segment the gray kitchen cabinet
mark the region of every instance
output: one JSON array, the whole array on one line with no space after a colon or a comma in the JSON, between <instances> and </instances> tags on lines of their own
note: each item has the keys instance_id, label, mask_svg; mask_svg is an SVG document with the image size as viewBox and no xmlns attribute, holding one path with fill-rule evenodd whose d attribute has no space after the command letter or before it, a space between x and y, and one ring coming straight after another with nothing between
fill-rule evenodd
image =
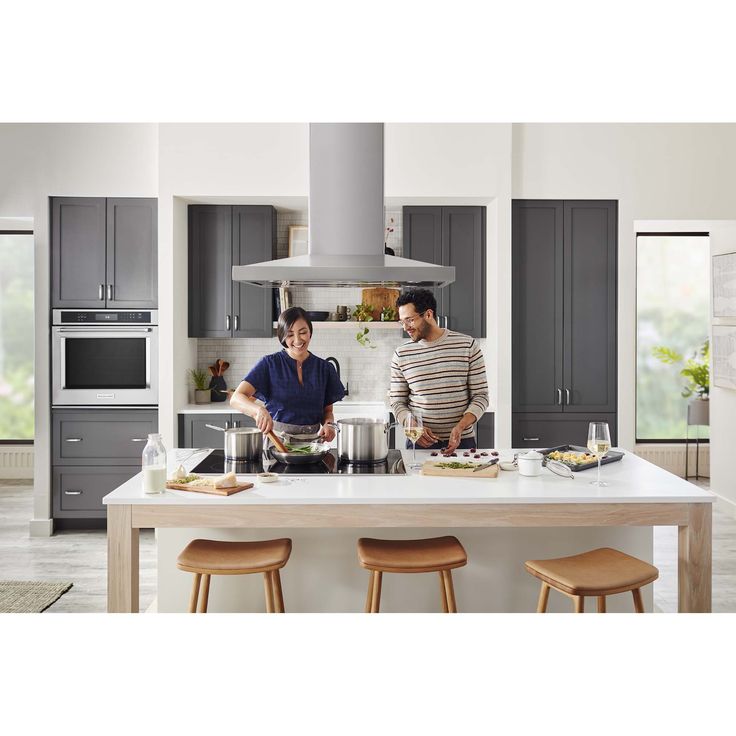
<instances>
[{"instance_id":1,"label":"gray kitchen cabinet","mask_svg":"<svg viewBox=\"0 0 736 736\"><path fill-rule=\"evenodd\" d=\"M476 422L476 448L489 449L494 447L495 441L494 412L485 412L483 416Z\"/></svg>"},{"instance_id":2,"label":"gray kitchen cabinet","mask_svg":"<svg viewBox=\"0 0 736 736\"><path fill-rule=\"evenodd\" d=\"M512 207L512 408L513 413L512 440L515 447L564 444L573 441L567 436L575 425L567 421L553 422L552 418L578 414L577 420L585 425L599 414L607 414L613 438L616 432L617 384L616 310L617 274L617 203L613 201L581 200L513 200ZM524 424L523 414L549 414L544 433ZM523 440L541 433L547 438L536 443Z\"/></svg>"},{"instance_id":3,"label":"gray kitchen cabinet","mask_svg":"<svg viewBox=\"0 0 736 736\"><path fill-rule=\"evenodd\" d=\"M51 438L52 446L52 490L54 519L106 519L106 510L101 501L102 497L139 472L141 468L141 456L149 434L158 431L158 411L149 409L53 409Z\"/></svg>"},{"instance_id":4,"label":"gray kitchen cabinet","mask_svg":"<svg viewBox=\"0 0 736 736\"><path fill-rule=\"evenodd\" d=\"M107 308L122 309L132 308L139 309L157 307L157 200L148 198L107 198L107 304Z\"/></svg>"},{"instance_id":5,"label":"gray kitchen cabinet","mask_svg":"<svg viewBox=\"0 0 736 736\"><path fill-rule=\"evenodd\" d=\"M608 422L611 433L611 440L613 445L617 443L616 432L616 413L591 414L582 416L578 413L563 414L545 413L520 413L512 415L512 427L513 447L518 448L546 448L566 444L586 446L589 421Z\"/></svg>"},{"instance_id":6,"label":"gray kitchen cabinet","mask_svg":"<svg viewBox=\"0 0 736 736\"><path fill-rule=\"evenodd\" d=\"M205 425L210 424L224 428L237 427L255 427L255 422L252 418L240 413L229 414L225 413L199 414L187 413L179 413L179 446L190 448L207 448L222 449L224 445L224 436L222 432L209 428Z\"/></svg>"},{"instance_id":7,"label":"gray kitchen cabinet","mask_svg":"<svg viewBox=\"0 0 736 736\"><path fill-rule=\"evenodd\" d=\"M273 290L232 282L232 266L268 260L276 258L276 210L270 206L190 205L188 209L189 240L189 337L271 337L273 333Z\"/></svg>"},{"instance_id":8,"label":"gray kitchen cabinet","mask_svg":"<svg viewBox=\"0 0 736 736\"><path fill-rule=\"evenodd\" d=\"M456 273L455 281L447 287L432 290L437 301L439 324L454 330L477 338L486 336L485 309L486 208L478 206L404 206L403 211L403 255L411 259L455 267Z\"/></svg>"},{"instance_id":9,"label":"gray kitchen cabinet","mask_svg":"<svg viewBox=\"0 0 736 736\"><path fill-rule=\"evenodd\" d=\"M103 308L132 309L155 308L157 304L157 200L150 198L85 198L55 197L51 200L51 300L53 308Z\"/></svg>"}]
</instances>

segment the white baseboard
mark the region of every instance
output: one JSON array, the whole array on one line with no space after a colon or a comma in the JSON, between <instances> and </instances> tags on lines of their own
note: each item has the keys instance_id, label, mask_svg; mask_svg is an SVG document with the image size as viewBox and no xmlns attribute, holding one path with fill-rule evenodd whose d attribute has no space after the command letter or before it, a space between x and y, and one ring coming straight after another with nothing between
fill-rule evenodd
<instances>
[{"instance_id":1,"label":"white baseboard","mask_svg":"<svg viewBox=\"0 0 736 736\"><path fill-rule=\"evenodd\" d=\"M33 445L0 445L0 479L11 479L32 480L34 468L34 449Z\"/></svg>"},{"instance_id":2,"label":"white baseboard","mask_svg":"<svg viewBox=\"0 0 736 736\"><path fill-rule=\"evenodd\" d=\"M49 537L53 535L53 519L30 519L29 531L30 537Z\"/></svg>"}]
</instances>

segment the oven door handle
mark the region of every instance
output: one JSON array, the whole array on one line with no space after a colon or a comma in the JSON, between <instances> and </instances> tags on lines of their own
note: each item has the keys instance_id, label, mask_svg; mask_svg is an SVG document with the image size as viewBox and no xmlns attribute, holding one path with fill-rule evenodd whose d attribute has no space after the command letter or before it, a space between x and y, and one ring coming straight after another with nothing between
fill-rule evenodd
<instances>
[{"instance_id":1,"label":"oven door handle","mask_svg":"<svg viewBox=\"0 0 736 736\"><path fill-rule=\"evenodd\" d=\"M151 333L154 329L150 327L143 328L137 327L117 326L112 329L108 328L97 328L93 327L83 328L72 328L58 327L57 330L59 333L80 335L97 334L105 334L113 336L118 332L139 333Z\"/></svg>"}]
</instances>

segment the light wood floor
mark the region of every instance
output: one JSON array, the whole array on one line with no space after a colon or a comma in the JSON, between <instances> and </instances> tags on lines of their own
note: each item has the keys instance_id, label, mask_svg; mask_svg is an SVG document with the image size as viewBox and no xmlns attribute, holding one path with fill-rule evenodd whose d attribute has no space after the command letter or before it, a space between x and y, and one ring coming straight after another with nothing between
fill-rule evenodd
<instances>
[{"instance_id":1,"label":"light wood floor","mask_svg":"<svg viewBox=\"0 0 736 736\"><path fill-rule=\"evenodd\" d=\"M104 531L65 531L48 538L31 538L28 531L29 521L32 515L32 485L26 481L0 480L0 580L72 581L73 588L60 598L47 612L106 612L106 536ZM717 505L714 509L713 530L713 612L736 612L736 520ZM677 612L676 566L677 548L677 528L661 527L654 530L654 564L660 569L660 579L655 583L654 594L655 610L659 612ZM140 592L141 610L145 610L154 600L156 592L156 553L154 532L142 529L140 536ZM698 481L698 485L708 488L707 481Z\"/></svg>"}]
</instances>

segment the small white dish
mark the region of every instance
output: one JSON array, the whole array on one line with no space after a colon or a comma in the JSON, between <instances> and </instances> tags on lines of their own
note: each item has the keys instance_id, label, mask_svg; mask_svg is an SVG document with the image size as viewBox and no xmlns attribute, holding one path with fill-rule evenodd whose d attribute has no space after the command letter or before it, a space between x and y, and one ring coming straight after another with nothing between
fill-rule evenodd
<instances>
[{"instance_id":1,"label":"small white dish","mask_svg":"<svg viewBox=\"0 0 736 736\"><path fill-rule=\"evenodd\" d=\"M257 479L261 482L265 483L269 483L277 481L279 477L277 473L269 472L262 472L257 474Z\"/></svg>"}]
</instances>

